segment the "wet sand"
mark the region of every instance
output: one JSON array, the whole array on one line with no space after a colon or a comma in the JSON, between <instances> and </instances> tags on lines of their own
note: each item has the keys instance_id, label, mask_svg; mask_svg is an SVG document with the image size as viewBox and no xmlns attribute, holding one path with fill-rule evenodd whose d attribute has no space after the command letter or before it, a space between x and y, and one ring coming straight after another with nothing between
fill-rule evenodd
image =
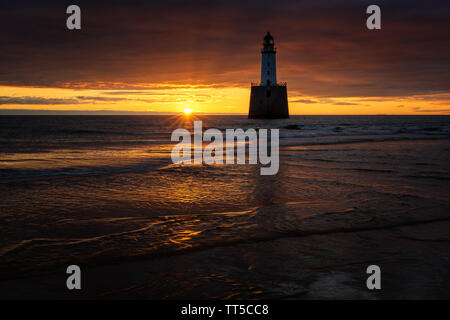
<instances>
[{"instance_id":1,"label":"wet sand","mask_svg":"<svg viewBox=\"0 0 450 320\"><path fill-rule=\"evenodd\" d=\"M70 291L66 289L64 269L58 274L2 282L0 298L61 299L232 299L450 299L450 273L450 220L444 220L375 230L341 232L300 237L284 237L272 240L220 247L149 260L90 268L82 268L82 291ZM382 274L382 289L370 291L366 287L366 267L373 264L380 266Z\"/></svg>"}]
</instances>

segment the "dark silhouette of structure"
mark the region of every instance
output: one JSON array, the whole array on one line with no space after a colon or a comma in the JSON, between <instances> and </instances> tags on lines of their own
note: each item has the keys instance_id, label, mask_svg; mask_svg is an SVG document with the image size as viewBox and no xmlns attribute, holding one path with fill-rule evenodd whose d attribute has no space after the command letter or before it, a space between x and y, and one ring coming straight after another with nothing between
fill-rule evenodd
<instances>
[{"instance_id":1,"label":"dark silhouette of structure","mask_svg":"<svg viewBox=\"0 0 450 320\"><path fill-rule=\"evenodd\" d=\"M276 76L276 50L274 47L274 40L269 31L264 38L263 45L261 52L262 56L261 73L261 83L251 83L251 91L249 113L248 117L252 119L266 119L289 118L288 102L287 97L287 83L277 83Z\"/></svg>"}]
</instances>

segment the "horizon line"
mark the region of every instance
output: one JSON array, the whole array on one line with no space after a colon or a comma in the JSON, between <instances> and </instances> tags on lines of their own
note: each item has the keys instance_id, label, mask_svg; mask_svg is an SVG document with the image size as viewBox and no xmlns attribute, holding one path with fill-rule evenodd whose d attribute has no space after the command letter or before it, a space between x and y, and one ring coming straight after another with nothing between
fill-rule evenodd
<instances>
[{"instance_id":1,"label":"horizon line","mask_svg":"<svg viewBox=\"0 0 450 320\"><path fill-rule=\"evenodd\" d=\"M107 115L114 116L141 115L145 116L156 115L183 115L183 112L145 111L136 111L114 110L59 110L37 109L0 109L0 116L18 116L25 115L29 116L50 115L63 115L61 116L80 115L86 116L93 115ZM417 113L413 114L291 114L291 116L450 116L450 114L432 113ZM196 112L192 115L247 115L247 113L225 113L203 112Z\"/></svg>"}]
</instances>

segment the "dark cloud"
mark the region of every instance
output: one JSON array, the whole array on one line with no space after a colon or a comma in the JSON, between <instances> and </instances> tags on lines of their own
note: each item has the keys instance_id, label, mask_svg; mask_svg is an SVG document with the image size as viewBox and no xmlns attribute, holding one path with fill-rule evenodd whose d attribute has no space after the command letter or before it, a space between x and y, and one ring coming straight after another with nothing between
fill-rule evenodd
<instances>
[{"instance_id":1,"label":"dark cloud","mask_svg":"<svg viewBox=\"0 0 450 320\"><path fill-rule=\"evenodd\" d=\"M293 100L289 102L297 103L312 104L317 103L317 101L306 99L295 99L297 100Z\"/></svg>"},{"instance_id":2,"label":"dark cloud","mask_svg":"<svg viewBox=\"0 0 450 320\"><path fill-rule=\"evenodd\" d=\"M116 97L85 96L77 96L74 98L49 98L33 96L23 96L19 97L11 96L0 96L0 105L53 105L74 104L89 103L106 102L111 103L123 101L136 101L150 103L157 101L159 101L155 99L135 99Z\"/></svg>"},{"instance_id":3,"label":"dark cloud","mask_svg":"<svg viewBox=\"0 0 450 320\"><path fill-rule=\"evenodd\" d=\"M413 108L414 112L431 113L450 113L450 109L424 109L420 107L415 107Z\"/></svg>"},{"instance_id":4,"label":"dark cloud","mask_svg":"<svg viewBox=\"0 0 450 320\"><path fill-rule=\"evenodd\" d=\"M360 105L356 103L344 102L336 102L332 104L337 105L341 105L345 106L354 105Z\"/></svg>"},{"instance_id":5,"label":"dark cloud","mask_svg":"<svg viewBox=\"0 0 450 320\"><path fill-rule=\"evenodd\" d=\"M77 96L76 98L80 100L87 101L91 101L96 102L94 101L107 102L115 102L128 100L130 100L125 98L107 97L89 96Z\"/></svg>"},{"instance_id":6,"label":"dark cloud","mask_svg":"<svg viewBox=\"0 0 450 320\"><path fill-rule=\"evenodd\" d=\"M102 94L111 95L157 95L161 93L158 93L151 92L145 91L104 91L106 92L102 92Z\"/></svg>"},{"instance_id":7,"label":"dark cloud","mask_svg":"<svg viewBox=\"0 0 450 320\"><path fill-rule=\"evenodd\" d=\"M278 52L279 79L288 82L289 88L307 95L326 97L365 96L402 96L450 92L450 6L448 1L376 1L382 10L382 30L370 31L365 28L365 10L373 1L352 0L348 1L299 0L272 1L260 0L244 1L230 0L174 1L76 1L82 10L82 31L68 31L65 26L67 2L57 1L20 1L3 1L0 5L0 84L8 85L137 90L151 83L171 83L222 86L248 86L250 82L258 80L260 63L259 46L264 33L269 30L274 34Z\"/></svg>"},{"instance_id":8,"label":"dark cloud","mask_svg":"<svg viewBox=\"0 0 450 320\"><path fill-rule=\"evenodd\" d=\"M78 104L79 102L78 100L69 98L69 99L52 98L34 97L28 96L20 97L16 97L0 96L0 105L55 105L74 104Z\"/></svg>"},{"instance_id":9,"label":"dark cloud","mask_svg":"<svg viewBox=\"0 0 450 320\"><path fill-rule=\"evenodd\" d=\"M163 114L178 114L180 113L168 112L142 111L128 111L106 110L60 110L38 109L0 109L0 115L140 115Z\"/></svg>"}]
</instances>

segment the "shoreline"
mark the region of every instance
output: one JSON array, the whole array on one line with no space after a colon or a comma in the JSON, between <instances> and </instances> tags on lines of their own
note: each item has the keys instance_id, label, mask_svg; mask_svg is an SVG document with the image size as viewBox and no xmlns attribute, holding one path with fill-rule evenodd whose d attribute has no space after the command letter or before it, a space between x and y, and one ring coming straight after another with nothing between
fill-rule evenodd
<instances>
[{"instance_id":1,"label":"shoreline","mask_svg":"<svg viewBox=\"0 0 450 320\"><path fill-rule=\"evenodd\" d=\"M288 237L265 241L218 247L155 259L120 263L82 269L82 291L72 292L65 288L65 273L36 277L2 281L1 299L226 299L336 299L437 299L450 298L450 294L446 289L450 284L450 255L448 251L450 220L383 229L298 237ZM372 264L380 265L382 276L382 291L369 291L365 286L365 268Z\"/></svg>"}]
</instances>

